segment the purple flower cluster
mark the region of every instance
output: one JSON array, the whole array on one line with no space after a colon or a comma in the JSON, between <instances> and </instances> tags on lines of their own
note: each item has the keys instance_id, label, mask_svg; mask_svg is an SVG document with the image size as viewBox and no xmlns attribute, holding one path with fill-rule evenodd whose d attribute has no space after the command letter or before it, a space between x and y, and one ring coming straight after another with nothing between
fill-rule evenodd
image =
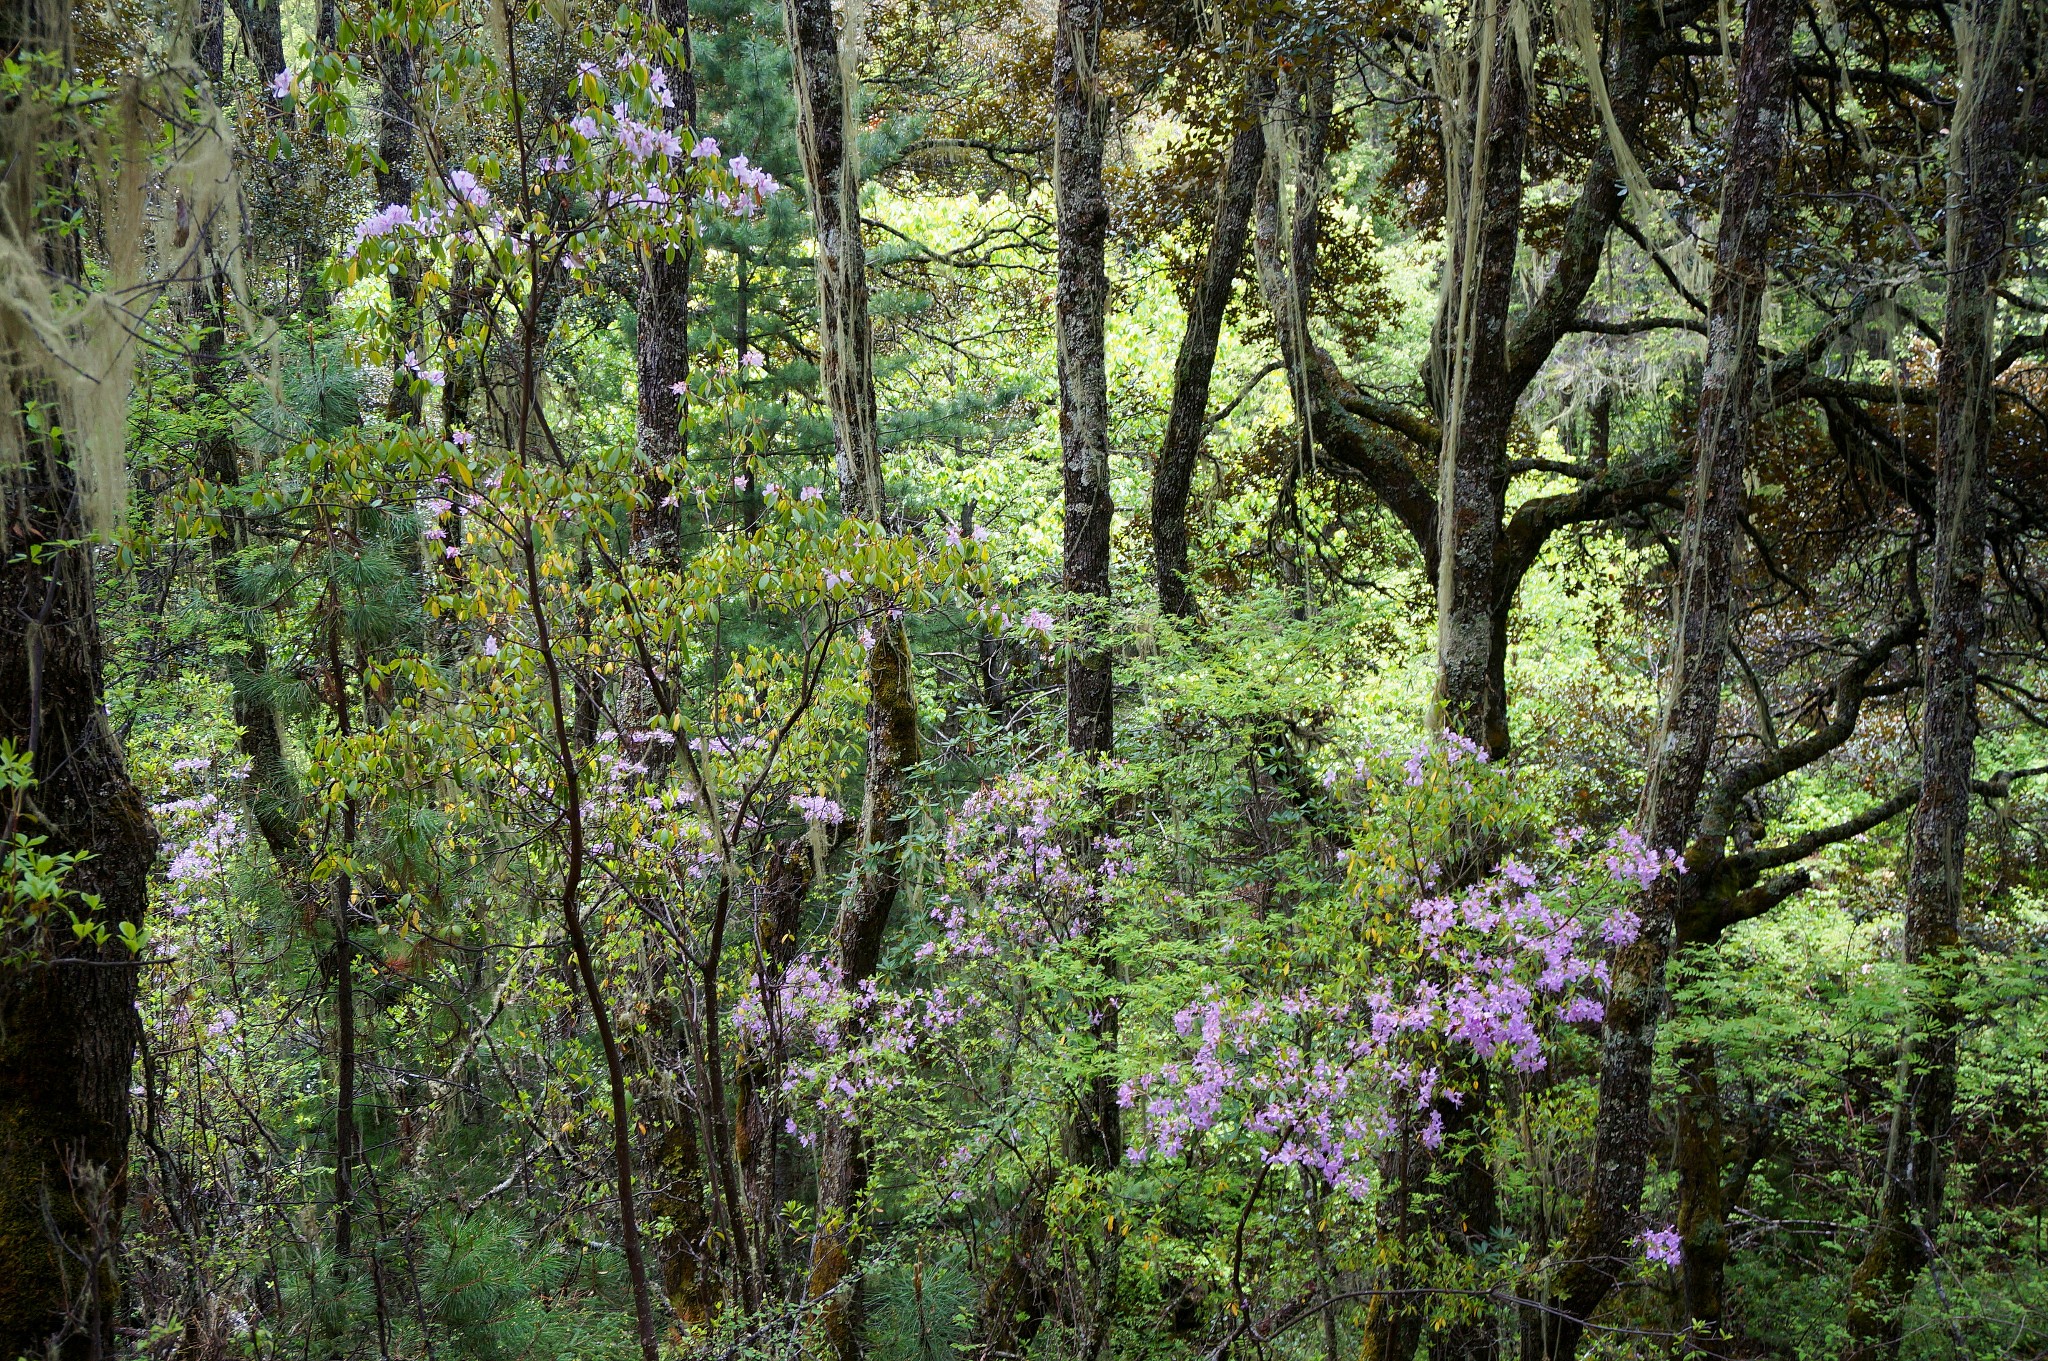
<instances>
[{"instance_id":1,"label":"purple flower cluster","mask_svg":"<svg viewBox=\"0 0 2048 1361\"><path fill-rule=\"evenodd\" d=\"M625 104L614 104L615 137L620 148L627 156L637 161L644 161L658 155L680 160L684 149L677 134L657 125L639 122L630 116Z\"/></svg>"},{"instance_id":2,"label":"purple flower cluster","mask_svg":"<svg viewBox=\"0 0 2048 1361\"><path fill-rule=\"evenodd\" d=\"M457 168L449 176L449 182L456 195L473 206L479 208L487 207L491 201L489 192L471 171Z\"/></svg>"},{"instance_id":3,"label":"purple flower cluster","mask_svg":"<svg viewBox=\"0 0 2048 1361\"><path fill-rule=\"evenodd\" d=\"M1458 1105L1464 1094L1442 1087L1434 1062L1446 1047L1529 1074L1545 1069L1558 1030L1603 1021L1611 950L1636 939L1642 923L1626 902L1676 863L1675 856L1653 854L1632 833L1622 833L1592 858L1578 848L1584 833L1573 831L1534 859L1505 855L1489 877L1466 887L1440 887L1445 872L1427 853L1408 846L1411 868L1371 853L1352 857L1351 902L1380 924L1371 956L1358 960L1370 982L1334 993L1210 995L1175 1021L1190 1050L1125 1083L1123 1101L1143 1117L1132 1158L1181 1157L1200 1137L1250 1138L1266 1161L1308 1168L1331 1185L1362 1195L1375 1147L1406 1127L1427 1147L1442 1142L1444 1104ZM1477 745L1447 735L1405 756L1386 755L1399 777L1361 761L1354 776L1372 801L1362 810L1364 825L1410 825L1446 789L1471 794L1486 754ZM1324 782L1335 790L1345 779L1341 772Z\"/></svg>"},{"instance_id":4,"label":"purple flower cluster","mask_svg":"<svg viewBox=\"0 0 2048 1361\"><path fill-rule=\"evenodd\" d=\"M779 192L781 186L769 172L752 164L745 155L731 157L726 165L736 186L733 193L708 187L703 191L705 200L738 217L751 217L763 207L767 200Z\"/></svg>"},{"instance_id":5,"label":"purple flower cluster","mask_svg":"<svg viewBox=\"0 0 2048 1361\"><path fill-rule=\"evenodd\" d=\"M846 821L846 815L841 805L831 798L821 795L797 795L789 800L790 806L804 816L807 821L833 825L838 825Z\"/></svg>"},{"instance_id":6,"label":"purple flower cluster","mask_svg":"<svg viewBox=\"0 0 2048 1361\"><path fill-rule=\"evenodd\" d=\"M1426 770L1433 758L1440 761L1447 770L1465 762L1488 763L1489 757L1482 745L1446 728L1434 745L1417 745L1403 765L1405 783L1410 787L1419 788L1425 784ZM1459 779L1462 792L1471 793L1472 787L1468 780Z\"/></svg>"},{"instance_id":7,"label":"purple flower cluster","mask_svg":"<svg viewBox=\"0 0 2048 1361\"><path fill-rule=\"evenodd\" d=\"M356 241L361 242L385 236L401 229L414 225L411 211L406 205L389 204L358 224L355 229Z\"/></svg>"},{"instance_id":8,"label":"purple flower cluster","mask_svg":"<svg viewBox=\"0 0 2048 1361\"><path fill-rule=\"evenodd\" d=\"M945 987L906 992L889 991L872 978L851 989L844 986L836 964L829 959L806 955L791 963L774 982L743 995L734 1003L732 1022L743 1043L767 1046L779 1035L782 1052L792 1061L781 1083L785 1095L810 1097L819 1110L858 1124L870 1114L874 1100L901 1089L910 1080L922 1051L936 1038L960 1023L961 1011ZM860 1043L847 1045L846 1036L857 1029Z\"/></svg>"},{"instance_id":9,"label":"purple flower cluster","mask_svg":"<svg viewBox=\"0 0 2048 1361\"><path fill-rule=\"evenodd\" d=\"M1149 1139L1128 1150L1132 1163L1177 1156L1228 1117L1263 1146L1261 1155L1268 1165L1304 1168L1357 1199L1369 1190L1367 1151L1377 1125L1368 1105L1357 1100L1373 1064L1369 1046L1355 1035L1329 1052L1317 1052L1317 1038L1345 1035L1349 1009L1297 991L1274 1001L1229 1006L1215 996L1174 1016L1176 1033L1197 1045L1191 1056L1125 1082L1118 1091L1121 1105L1144 1111Z\"/></svg>"},{"instance_id":10,"label":"purple flower cluster","mask_svg":"<svg viewBox=\"0 0 2048 1361\"><path fill-rule=\"evenodd\" d=\"M1682 1258L1680 1236L1674 1226L1661 1229L1646 1230L1639 1236L1647 1261L1674 1268L1680 1265Z\"/></svg>"},{"instance_id":11,"label":"purple flower cluster","mask_svg":"<svg viewBox=\"0 0 2048 1361\"><path fill-rule=\"evenodd\" d=\"M1409 1010L1420 1007L1420 1024L1439 1027L1445 1036L1468 1045L1484 1060L1506 1049L1518 1071L1535 1072L1547 1066L1538 1026L1546 1010L1556 1010L1568 1023L1599 1020L1604 1013L1599 1001L1578 991L1590 984L1605 989L1608 969L1603 958L1589 954L1584 922L1570 905L1568 880L1540 891L1535 870L1511 857L1503 861L1495 875L1454 898L1444 895L1424 897L1411 908L1424 958L1445 968L1435 971L1447 981L1427 979L1416 986Z\"/></svg>"},{"instance_id":12,"label":"purple flower cluster","mask_svg":"<svg viewBox=\"0 0 2048 1361\"><path fill-rule=\"evenodd\" d=\"M167 888L160 906L172 918L182 918L207 901L210 890L243 840L243 831L237 812L212 792L153 804L151 810L172 856L165 873ZM179 762L189 770L191 763Z\"/></svg>"},{"instance_id":13,"label":"purple flower cluster","mask_svg":"<svg viewBox=\"0 0 2048 1361\"><path fill-rule=\"evenodd\" d=\"M1051 794L1025 777L1014 777L986 785L964 801L947 832L946 856L962 891L943 894L929 916L940 928L940 938L919 947L919 960L994 959L1003 951L1074 939L1085 933L1100 914L1101 881L1070 858Z\"/></svg>"},{"instance_id":14,"label":"purple flower cluster","mask_svg":"<svg viewBox=\"0 0 2048 1361\"><path fill-rule=\"evenodd\" d=\"M1605 862L1612 876L1618 881L1632 881L1646 891L1666 872L1685 874L1683 858L1677 850L1651 848L1644 837L1632 829L1623 828L1610 839Z\"/></svg>"}]
</instances>

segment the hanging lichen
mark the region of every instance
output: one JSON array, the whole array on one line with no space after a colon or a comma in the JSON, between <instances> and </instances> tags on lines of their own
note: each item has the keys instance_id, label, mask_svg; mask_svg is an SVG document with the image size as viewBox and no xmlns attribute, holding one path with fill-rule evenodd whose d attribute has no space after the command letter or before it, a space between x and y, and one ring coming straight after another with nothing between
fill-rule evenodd
<instances>
[{"instance_id":1,"label":"hanging lichen","mask_svg":"<svg viewBox=\"0 0 2048 1361\"><path fill-rule=\"evenodd\" d=\"M37 55L19 66L10 109L0 127L8 170L0 205L0 384L12 419L0 423L0 477L34 457L68 459L75 475L84 530L103 534L120 522L126 503L125 435L136 347L151 308L171 289L188 288L199 278L207 240L238 242L242 226L228 131L207 83L189 56L189 14L173 14L158 48L139 53L132 69L106 82L81 81L70 71L68 13L30 18L45 28L30 48ZM96 251L72 234L47 199L52 186L99 226ZM227 250L231 278L236 278L236 251Z\"/></svg>"}]
</instances>

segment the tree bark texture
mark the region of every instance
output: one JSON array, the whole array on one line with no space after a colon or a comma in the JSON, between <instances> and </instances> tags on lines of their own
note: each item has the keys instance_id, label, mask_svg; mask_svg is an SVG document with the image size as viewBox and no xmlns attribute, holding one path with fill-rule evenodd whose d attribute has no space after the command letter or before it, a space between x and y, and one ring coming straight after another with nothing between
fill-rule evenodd
<instances>
[{"instance_id":1,"label":"tree bark texture","mask_svg":"<svg viewBox=\"0 0 2048 1361\"><path fill-rule=\"evenodd\" d=\"M820 382L833 420L839 485L844 513L881 526L887 517L873 376L873 345L859 208L854 63L858 34L840 34L829 0L785 0L784 13L793 59L800 153L813 220L820 310ZM906 632L883 598L869 600L867 741L858 878L834 929L841 986L853 990L875 973L886 927L903 878L901 842L908 830L911 806L908 772L921 758L912 656ZM869 1182L864 1135L853 1119L829 1119L820 1140L817 1221L807 1293L817 1304L822 1340L838 1361L856 1361L862 1350L861 1217ZM843 1026L842 1042L850 1048L862 1042L865 1024L856 1012Z\"/></svg>"},{"instance_id":2,"label":"tree bark texture","mask_svg":"<svg viewBox=\"0 0 2048 1361\"><path fill-rule=\"evenodd\" d=\"M1369 1300L1361 1329L1360 1361L1410 1361L1417 1349L1425 1322L1425 1312L1416 1298L1402 1293L1416 1285L1414 1264L1410 1257L1417 1222L1413 1191L1419 1179L1418 1147L1412 1129L1404 1128L1392 1147L1380 1157L1380 1172L1387 1191L1375 1215L1380 1235L1393 1247L1394 1258L1376 1268L1371 1282L1377 1293Z\"/></svg>"},{"instance_id":3,"label":"tree bark texture","mask_svg":"<svg viewBox=\"0 0 2048 1361\"><path fill-rule=\"evenodd\" d=\"M821 386L834 423L837 473L844 513L880 523L884 518L885 485L881 466L865 252L861 232L854 59L858 35L841 37L830 0L785 0L784 10L793 63L800 154L814 229L816 275L820 309L819 357Z\"/></svg>"},{"instance_id":4,"label":"tree bark texture","mask_svg":"<svg viewBox=\"0 0 2048 1361\"><path fill-rule=\"evenodd\" d=\"M1064 509L1063 586L1079 619L1067 665L1067 733L1070 750L1099 755L1113 747L1113 681L1111 655L1102 637L1110 591L1110 531L1113 514L1108 447L1108 404L1104 330L1108 295L1105 254L1109 209L1101 175L1110 109L1096 69L1102 16L1099 0L1066 0L1058 9L1054 52L1055 192L1058 242L1055 328Z\"/></svg>"},{"instance_id":5,"label":"tree bark texture","mask_svg":"<svg viewBox=\"0 0 2048 1361\"><path fill-rule=\"evenodd\" d=\"M805 902L817 867L809 842L799 839L774 851L754 895L754 974L766 1025L763 1039L743 1054L736 1081L737 1122L735 1148L754 1237L753 1259L762 1280L771 1286L780 1281L789 1247L782 1230L782 1207L789 1199L787 1142L783 1133L784 1107L779 1095L786 1062L787 1044L779 1005L784 976L797 951Z\"/></svg>"},{"instance_id":6,"label":"tree bark texture","mask_svg":"<svg viewBox=\"0 0 2048 1361\"><path fill-rule=\"evenodd\" d=\"M1468 199L1462 219L1448 223L1453 239L1435 349L1445 373L1439 383L1445 419L1439 463L1437 579L1437 726L1477 743L1498 759L1508 747L1504 667L1495 666L1496 570L1507 484L1506 446L1520 391L1507 372L1508 324L1520 225L1528 94L1511 24L1500 14L1474 51L1470 184L1458 188Z\"/></svg>"},{"instance_id":7,"label":"tree bark texture","mask_svg":"<svg viewBox=\"0 0 2048 1361\"><path fill-rule=\"evenodd\" d=\"M706 1206L706 1169L699 1123L702 1112L687 1083L678 1082L660 1103L664 1124L655 1143L650 1171L649 1212L654 1219L667 1221L668 1228L657 1244L663 1293L676 1315L684 1324L702 1324L710 1319L721 1295L713 1253L713 1224ZM693 1056L672 1050L649 1065L657 1073L664 1066L679 1074L689 1073ZM664 1008L660 1018L667 1023L662 1029L685 1033L672 1012Z\"/></svg>"},{"instance_id":8,"label":"tree bark texture","mask_svg":"<svg viewBox=\"0 0 2048 1361\"><path fill-rule=\"evenodd\" d=\"M1193 614L1196 600L1188 580L1188 509L1194 469L1207 432L1208 401L1223 317L1244 254L1254 199L1265 157L1264 136L1256 121L1234 137L1218 186L1216 213L1201 272L1189 301L1186 327L1178 352L1166 428L1151 490L1151 528L1158 593L1163 613L1183 617Z\"/></svg>"},{"instance_id":9,"label":"tree bark texture","mask_svg":"<svg viewBox=\"0 0 2048 1361\"><path fill-rule=\"evenodd\" d=\"M2016 152L2026 8L2015 0L1968 0L1955 26L1962 57L1959 97L1948 149L1946 294L1937 385L1937 473L1933 566L1921 725L1922 789L1911 827L1903 947L1912 987L1878 1224L1854 1278L1848 1323L1856 1355L1875 1358L1898 1352L1901 1312L1919 1275L1933 1257L1953 1122L1961 1009L1960 911L1977 727L1975 696L1984 628L1987 458L1995 421L1993 322L2020 182Z\"/></svg>"},{"instance_id":10,"label":"tree bark texture","mask_svg":"<svg viewBox=\"0 0 2048 1361\"><path fill-rule=\"evenodd\" d=\"M1453 1053L1444 1070L1464 1087L1462 1104L1439 1100L1433 1108L1443 1117L1444 1144L1434 1152L1425 1150L1421 1160L1428 1181L1441 1181L1441 1188L1432 1187L1435 1236L1454 1263L1473 1272L1471 1283L1477 1287L1483 1279L1483 1258L1493 1249L1500 1222L1498 1188L1489 1154L1492 1130L1488 1069L1472 1055ZM1491 1361L1499 1354L1499 1328L1493 1309L1459 1312L1431 1333L1429 1351L1432 1361Z\"/></svg>"},{"instance_id":11,"label":"tree bark texture","mask_svg":"<svg viewBox=\"0 0 2048 1361\"><path fill-rule=\"evenodd\" d=\"M1696 469L1686 504L1665 695L1637 821L1652 848L1682 848L1691 835L1717 729L1733 596L1736 549L1758 365L1756 342L1764 303L1774 192L1784 142L1793 8L1788 0L1746 0L1728 149L1696 437ZM1534 1298L1551 1306L1522 1311L1522 1351L1525 1361L1574 1356L1588 1320L1623 1275L1635 1268L1637 1219L1653 1125L1650 1101L1656 1030L1665 1005L1667 966L1676 919L1691 876L1666 872L1636 902L1641 932L1611 957L1593 1157L1582 1207L1565 1240L1530 1283Z\"/></svg>"},{"instance_id":12,"label":"tree bark texture","mask_svg":"<svg viewBox=\"0 0 2048 1361\"><path fill-rule=\"evenodd\" d=\"M1100 0L1064 0L1057 6L1053 60L1054 178L1057 241L1055 322L1063 499L1063 586L1074 627L1066 662L1067 746L1092 761L1108 756L1114 749L1114 664L1108 641L1113 504L1110 477L1105 325L1109 294L1105 254L1110 212L1102 172L1111 109L1098 68L1103 14ZM1101 1352L1113 1323L1117 1246L1114 1234L1088 1235L1067 1249L1075 1355L1088 1361ZM1064 1137L1067 1163L1097 1179L1113 1173L1122 1160L1123 1140L1115 1077L1105 1062L1080 1084ZM1088 1045L1098 1055L1114 1052L1119 1018L1113 996L1086 998ZM1076 836L1076 866L1093 875L1101 866L1100 838L1108 829L1107 808L1097 797L1094 812ZM1103 977L1114 978L1114 961L1097 952Z\"/></svg>"},{"instance_id":13,"label":"tree bark texture","mask_svg":"<svg viewBox=\"0 0 2048 1361\"><path fill-rule=\"evenodd\" d=\"M1678 1048L1677 1163L1680 1183L1677 1231L1679 1235L1681 1306L1688 1346L1694 1350L1712 1352L1720 1348L1725 1268L1728 1252L1726 1233L1728 1209L1723 1197L1723 1183L1729 1159L1721 1104L1717 1052L1709 1042L1689 1041Z\"/></svg>"},{"instance_id":14,"label":"tree bark texture","mask_svg":"<svg viewBox=\"0 0 2048 1361\"><path fill-rule=\"evenodd\" d=\"M75 938L64 906L54 906L37 920L8 920L0 966L0 1355L112 1355L120 1312L119 1251L130 1128L129 1091L139 1025L136 1007L138 964L116 935L105 945ZM152 821L128 775L123 751L104 709L101 643L94 606L94 550L88 543L78 475L69 451L24 420L23 403L41 398L26 321L14 308L0 306L0 418L17 423L8 440L20 459L0 469L0 740L27 758L35 783L0 806L0 839L43 838L41 853L87 855L64 879L66 906L112 933L143 923L157 839ZM76 250L52 247L39 215L48 199L67 197L38 144L51 130L29 111L15 110L0 149L0 224L54 273L76 282L82 273ZM7 58L39 50L70 64L70 5L14 6L0 35ZM81 900L97 894L96 912Z\"/></svg>"},{"instance_id":15,"label":"tree bark texture","mask_svg":"<svg viewBox=\"0 0 2048 1361\"><path fill-rule=\"evenodd\" d=\"M646 487L651 504L642 517L641 535L672 536L676 528L675 512L661 504L671 489L665 472L687 455L687 440L682 428L688 405L678 387L687 384L690 370L688 311L695 240L686 238L681 244L651 248L642 259L637 318L637 407L639 447L644 466L651 470ZM684 136L692 135L697 118L694 62L691 55L689 0L654 0L655 15L676 39L684 56L681 68L664 67L676 107L664 111L664 125Z\"/></svg>"},{"instance_id":16,"label":"tree bark texture","mask_svg":"<svg viewBox=\"0 0 2048 1361\"><path fill-rule=\"evenodd\" d=\"M138 965L117 939L104 946L75 940L61 908L52 922L9 924L9 961L0 967L0 1355L41 1354L47 1341L64 1334L59 1355L84 1357L110 1349L118 1302L116 1266L130 1126L128 1096L139 1023L135 1007ZM5 834L44 838L43 853L88 853L64 881L67 899L82 914L76 895L97 894L102 905L90 918L111 931L143 922L157 837L103 708L102 654L93 601L93 550L86 546L76 479L64 455L23 430L24 463L3 475L5 554L0 573L0 738L31 757L36 785L4 812ZM9 394L13 420L20 420L19 391ZM32 549L66 540L31 561Z\"/></svg>"},{"instance_id":17,"label":"tree bark texture","mask_svg":"<svg viewBox=\"0 0 2048 1361\"><path fill-rule=\"evenodd\" d=\"M1471 197L1453 254L1439 341L1448 345L1447 411L1440 461L1437 528L1437 724L1502 758L1506 753L1505 625L1520 573L1503 573L1503 514L1507 489L1507 442L1520 392L1505 372L1509 309L1519 235L1529 94L1512 26L1502 13L1474 48L1472 178L1463 191ZM1453 1050L1445 1073L1465 1099L1433 1103L1443 1122L1443 1144L1418 1155L1436 1241L1468 1268L1488 1250L1499 1221L1498 1190L1489 1160L1488 1073L1475 1054ZM1498 1331L1490 1312L1458 1315L1430 1334L1431 1361L1490 1361L1498 1352ZM1493 864L1496 848L1482 844L1470 847L1457 876L1475 880Z\"/></svg>"},{"instance_id":18,"label":"tree bark texture","mask_svg":"<svg viewBox=\"0 0 2048 1361\"><path fill-rule=\"evenodd\" d=\"M988 1280L978 1303L972 1354L992 1361L1025 1356L1055 1304L1047 1284L1049 1227L1045 1217L1045 1191L1034 1176L1025 1186L1006 1218L1001 1265Z\"/></svg>"},{"instance_id":19,"label":"tree bark texture","mask_svg":"<svg viewBox=\"0 0 2048 1361\"><path fill-rule=\"evenodd\" d=\"M418 187L411 163L417 138L414 122L415 53L407 43L396 41L378 44L377 61L380 80L376 187L379 203L409 205ZM423 335L415 294L419 285L415 271L400 269L387 276L394 317L400 320L408 349L417 350ZM406 424L418 424L422 410L422 399L413 389L403 362L394 364L386 418ZM421 355L423 366L434 366Z\"/></svg>"},{"instance_id":20,"label":"tree bark texture","mask_svg":"<svg viewBox=\"0 0 2048 1361\"><path fill-rule=\"evenodd\" d=\"M244 47L257 69L259 80L264 88L264 107L278 113L276 101L269 91L269 80L286 67L281 6L281 0L232 0L241 30Z\"/></svg>"}]
</instances>

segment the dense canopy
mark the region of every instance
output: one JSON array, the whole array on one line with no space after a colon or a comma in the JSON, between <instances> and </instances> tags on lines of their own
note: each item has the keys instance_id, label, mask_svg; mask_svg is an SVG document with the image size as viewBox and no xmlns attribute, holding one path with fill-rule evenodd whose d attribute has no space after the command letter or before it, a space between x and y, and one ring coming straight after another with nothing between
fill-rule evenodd
<instances>
[{"instance_id":1,"label":"dense canopy","mask_svg":"<svg viewBox=\"0 0 2048 1361\"><path fill-rule=\"evenodd\" d=\"M622 0L10 0L0 36L0 1358L945 1361L2048 1357L2048 292L2048 4L2018 0Z\"/></svg>"}]
</instances>

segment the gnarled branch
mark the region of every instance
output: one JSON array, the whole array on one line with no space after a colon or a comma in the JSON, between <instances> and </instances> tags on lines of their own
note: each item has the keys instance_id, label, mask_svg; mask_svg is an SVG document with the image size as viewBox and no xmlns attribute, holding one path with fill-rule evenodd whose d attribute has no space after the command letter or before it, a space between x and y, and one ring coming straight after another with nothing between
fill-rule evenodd
<instances>
[{"instance_id":1,"label":"gnarled branch","mask_svg":"<svg viewBox=\"0 0 2048 1361\"><path fill-rule=\"evenodd\" d=\"M1870 678L1885 665L1895 651L1916 639L1926 624L1924 614L1916 612L1894 624L1854 658L1836 677L1832 689L1831 717L1812 732L1729 770L1722 776L1702 815L1695 845L1709 857L1717 859L1744 796L1810 764L1844 744L1853 733Z\"/></svg>"}]
</instances>

